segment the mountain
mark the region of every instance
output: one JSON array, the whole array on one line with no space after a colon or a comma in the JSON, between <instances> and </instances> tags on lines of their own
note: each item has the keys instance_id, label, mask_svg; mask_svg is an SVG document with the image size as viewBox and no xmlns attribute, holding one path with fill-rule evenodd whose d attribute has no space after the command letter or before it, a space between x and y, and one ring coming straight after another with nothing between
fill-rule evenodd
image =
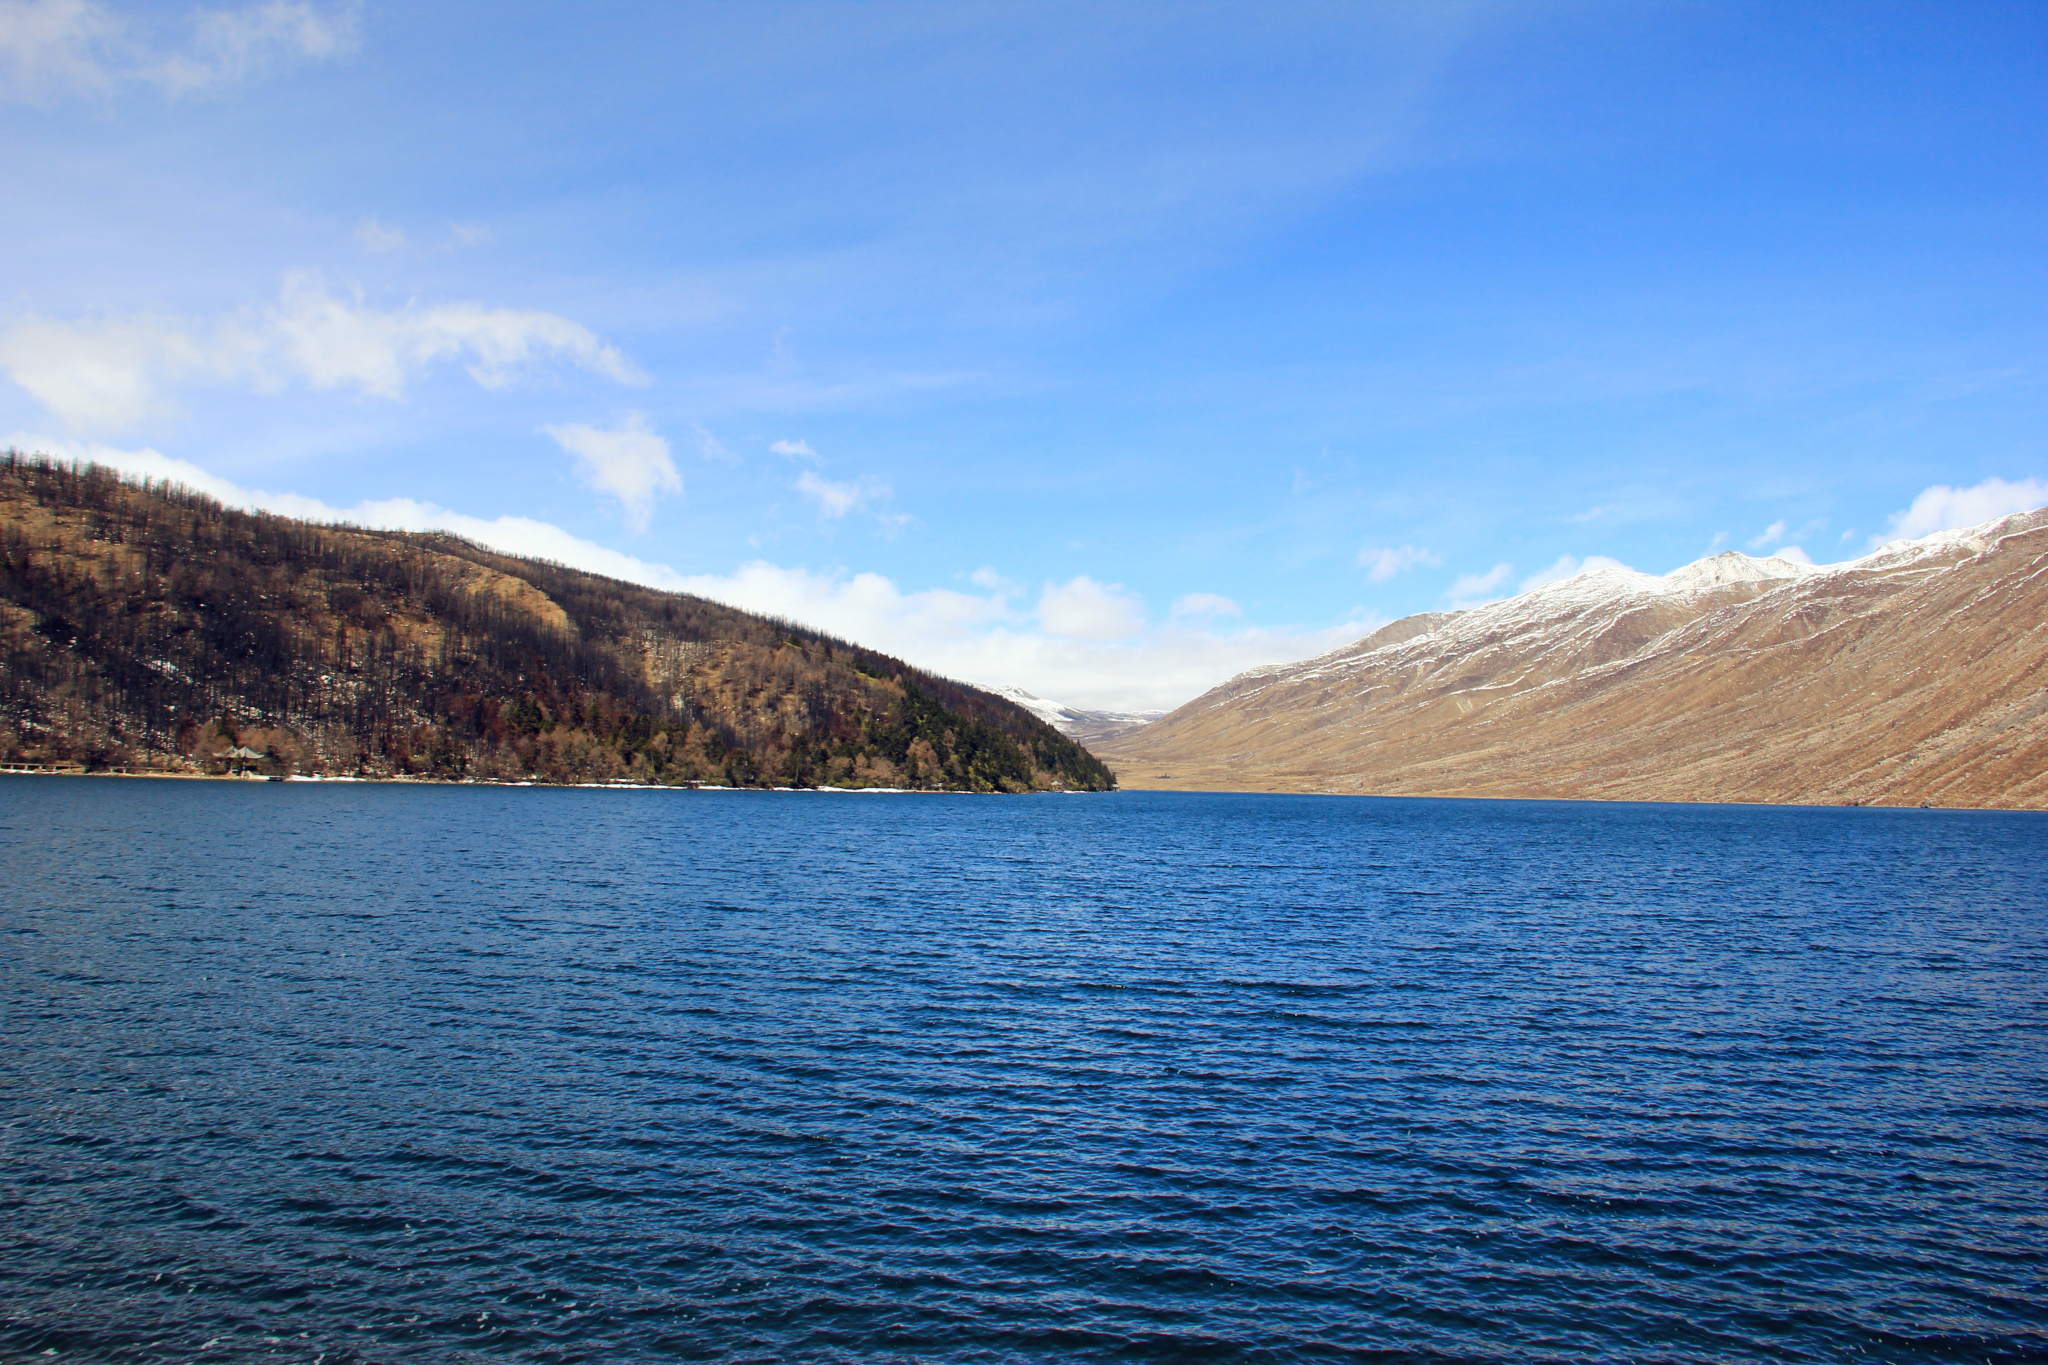
<instances>
[{"instance_id":1,"label":"mountain","mask_svg":"<svg viewBox=\"0 0 2048 1365\"><path fill-rule=\"evenodd\" d=\"M0 457L0 755L9 763L218 772L247 750L258 772L568 782L879 787L996 791L1111 788L1112 774L1082 747L1015 703L795 624L490 550L448 535L369 531L238 511L187 490L8 452Z\"/></svg>"},{"instance_id":2,"label":"mountain","mask_svg":"<svg viewBox=\"0 0 2048 1365\"><path fill-rule=\"evenodd\" d=\"M1122 712L1084 710L1041 698L1013 685L986 689L995 694L1008 699L1082 745L1092 745L1143 726L1166 714L1163 710L1130 713Z\"/></svg>"},{"instance_id":3,"label":"mountain","mask_svg":"<svg viewBox=\"0 0 2048 1365\"><path fill-rule=\"evenodd\" d=\"M1150 725L1094 746L1130 787L1599 799L2043 807L2048 798L2048 509L1889 546L1854 562L1823 568L1727 553L1659 577L1604 567L1472 610L1411 617L1320 658L1245 672Z\"/></svg>"}]
</instances>

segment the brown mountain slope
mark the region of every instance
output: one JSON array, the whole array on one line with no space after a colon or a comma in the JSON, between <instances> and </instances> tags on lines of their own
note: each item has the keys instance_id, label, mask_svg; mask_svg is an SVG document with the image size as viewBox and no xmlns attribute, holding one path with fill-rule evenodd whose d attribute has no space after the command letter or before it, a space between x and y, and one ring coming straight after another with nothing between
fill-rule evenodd
<instances>
[{"instance_id":1,"label":"brown mountain slope","mask_svg":"<svg viewBox=\"0 0 2048 1365\"><path fill-rule=\"evenodd\" d=\"M506 556L450 536L368 531L237 511L180 488L125 482L110 472L8 454L0 455L0 759L12 764L210 771L248 764L265 773L746 786L890 786L979 791L1108 788L1111 774L1085 750L1012 702L815 631L685 595L660 592L551 564Z\"/></svg>"},{"instance_id":2,"label":"brown mountain slope","mask_svg":"<svg viewBox=\"0 0 2048 1365\"><path fill-rule=\"evenodd\" d=\"M1892 547L1847 565L1817 569L1729 554L1659 577L1603 569L1471 611L1408 620L1322 658L1244 673L1149 726L1094 746L1128 788L1303 791L1415 795L2048 807L2048 509Z\"/></svg>"}]
</instances>

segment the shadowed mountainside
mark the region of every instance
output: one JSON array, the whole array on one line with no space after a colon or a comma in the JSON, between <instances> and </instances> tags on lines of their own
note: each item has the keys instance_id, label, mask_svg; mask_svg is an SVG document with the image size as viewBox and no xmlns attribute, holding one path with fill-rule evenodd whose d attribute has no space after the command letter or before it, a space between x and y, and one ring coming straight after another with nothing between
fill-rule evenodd
<instances>
[{"instance_id":1,"label":"shadowed mountainside","mask_svg":"<svg viewBox=\"0 0 2048 1365\"><path fill-rule=\"evenodd\" d=\"M2048 509L1891 546L1849 564L1820 568L1726 553L1660 577L1602 568L1467 612L1412 617L1320 658L1245 672L1150 725L1096 744L1126 787L1648 800L2044 807L2048 792Z\"/></svg>"},{"instance_id":2,"label":"shadowed mountainside","mask_svg":"<svg viewBox=\"0 0 2048 1365\"><path fill-rule=\"evenodd\" d=\"M1114 778L1088 751L1011 702L812 630L710 602L488 550L450 535L369 531L233 510L197 493L10 452L0 458L0 753L8 762L220 771L233 747L261 753L249 766L268 773L795 786L890 786L977 791L1108 790Z\"/></svg>"}]
</instances>

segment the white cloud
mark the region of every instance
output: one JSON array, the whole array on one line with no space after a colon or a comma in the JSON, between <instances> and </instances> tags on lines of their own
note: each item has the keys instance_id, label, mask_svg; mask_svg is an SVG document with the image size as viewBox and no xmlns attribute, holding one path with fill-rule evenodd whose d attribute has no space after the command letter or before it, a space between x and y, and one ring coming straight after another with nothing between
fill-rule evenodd
<instances>
[{"instance_id":1,"label":"white cloud","mask_svg":"<svg viewBox=\"0 0 2048 1365\"><path fill-rule=\"evenodd\" d=\"M365 217L354 230L354 236L365 249L374 252L387 252L400 249L407 244L407 236L402 230L382 223L374 217Z\"/></svg>"},{"instance_id":2,"label":"white cloud","mask_svg":"<svg viewBox=\"0 0 2048 1365\"><path fill-rule=\"evenodd\" d=\"M1812 566L1814 562L1809 555L1801 546L1795 545L1778 547L1772 552L1773 557L1808 566Z\"/></svg>"},{"instance_id":3,"label":"white cloud","mask_svg":"<svg viewBox=\"0 0 2048 1365\"><path fill-rule=\"evenodd\" d=\"M326 60L348 55L356 46L357 9L354 5L324 8L297 0L271 0L238 9L193 11L189 42L172 48L158 48L132 23L94 0L0 0L0 99L36 103L66 94L103 94L122 84L151 84L173 97L219 88L255 76L277 64L303 60Z\"/></svg>"},{"instance_id":4,"label":"white cloud","mask_svg":"<svg viewBox=\"0 0 2048 1365\"><path fill-rule=\"evenodd\" d=\"M276 303L255 314L241 314L204 325L158 315L66 322L26 316L0 333L0 367L73 432L119 431L176 410L168 390L193 379L242 380L266 389L296 378L316 388L355 387L373 395L397 399L408 382L442 359L465 359L470 377L486 388L499 389L539 363L560 358L621 383L645 383L645 377L618 351L581 325L551 313L460 303L379 311L358 296L336 296L316 271L287 276Z\"/></svg>"},{"instance_id":5,"label":"white cloud","mask_svg":"<svg viewBox=\"0 0 2048 1365\"><path fill-rule=\"evenodd\" d=\"M440 358L467 357L470 377L488 389L504 388L521 371L545 357L558 356L623 384L646 383L645 377L620 352L577 323L547 312L458 303L380 311L354 299L332 295L318 272L299 272L287 277L278 304L265 312L269 332L291 368L318 388L354 384L373 394L395 398L411 376Z\"/></svg>"},{"instance_id":6,"label":"white cloud","mask_svg":"<svg viewBox=\"0 0 2048 1365\"><path fill-rule=\"evenodd\" d=\"M990 566L983 566L967 575L968 581L986 589L1010 595L1018 591L1017 586Z\"/></svg>"},{"instance_id":7,"label":"white cloud","mask_svg":"<svg viewBox=\"0 0 2048 1365\"><path fill-rule=\"evenodd\" d=\"M194 13L195 38L188 49L157 59L150 76L174 96L236 82L261 72L275 61L301 58L322 60L351 52L355 46L356 15L353 8L324 13L313 5L295 0L268 0L264 3L236 10L201 10Z\"/></svg>"},{"instance_id":8,"label":"white cloud","mask_svg":"<svg viewBox=\"0 0 2048 1365\"><path fill-rule=\"evenodd\" d=\"M486 225L450 223L451 238L456 245L466 247L479 245L491 241L493 236L492 230Z\"/></svg>"},{"instance_id":9,"label":"white cloud","mask_svg":"<svg viewBox=\"0 0 2048 1365\"><path fill-rule=\"evenodd\" d=\"M153 449L129 450L19 432L4 445L65 459L94 461L136 476L177 482L236 506L377 529L446 531L505 552L540 558L666 591L688 592L754 611L780 615L892 654L941 675L991 685L1012 684L1067 704L1122 710L1175 707L1247 668L1311 657L1357 640L1387 622L1384 617L1358 617L1321 628L1247 628L1226 633L1172 624L1111 641L1029 630L1029 616L1011 605L1015 587L999 580L987 596L941 589L906 591L881 574L813 570L753 560L729 574L687 575L572 535L556 525L521 517L479 518L408 498L372 499L342 508L300 495L248 489Z\"/></svg>"},{"instance_id":10,"label":"white cloud","mask_svg":"<svg viewBox=\"0 0 2048 1365\"><path fill-rule=\"evenodd\" d=\"M870 492L859 484L826 480L808 469L799 478L795 486L800 491L817 502L820 516L827 519L837 519L862 506Z\"/></svg>"},{"instance_id":11,"label":"white cloud","mask_svg":"<svg viewBox=\"0 0 2048 1365\"><path fill-rule=\"evenodd\" d=\"M633 528L645 531L657 493L680 491L682 484L667 441L655 433L642 414L630 411L616 428L608 430L579 424L549 425L542 429L566 450L575 455L586 481L595 489L618 497Z\"/></svg>"},{"instance_id":12,"label":"white cloud","mask_svg":"<svg viewBox=\"0 0 2048 1365\"><path fill-rule=\"evenodd\" d=\"M886 505L893 493L888 485L870 480L850 481L827 480L808 468L799 477L793 487L816 502L821 520L836 520L856 511L868 512L891 536L912 520L909 515L888 511Z\"/></svg>"},{"instance_id":13,"label":"white cloud","mask_svg":"<svg viewBox=\"0 0 2048 1365\"><path fill-rule=\"evenodd\" d=\"M1971 527L2013 513L2032 510L2048 504L2048 481L2029 478L2010 483L1995 476L1965 489L1936 484L1922 491L1908 508L1892 515L1886 532L1872 538L1873 545L1897 539L1916 539L1938 531Z\"/></svg>"},{"instance_id":14,"label":"white cloud","mask_svg":"<svg viewBox=\"0 0 2048 1365\"><path fill-rule=\"evenodd\" d=\"M1196 592L1183 595L1174 602L1170 614L1175 617L1217 617L1224 616L1237 617L1243 614L1239 604L1229 597L1211 593Z\"/></svg>"},{"instance_id":15,"label":"white cloud","mask_svg":"<svg viewBox=\"0 0 2048 1365\"><path fill-rule=\"evenodd\" d=\"M173 320L146 316L114 321L63 323L31 316L0 332L0 362L14 382L73 430L119 430L176 410L164 388L196 375L223 378L249 369L255 348L234 328L217 328L210 337L196 335Z\"/></svg>"},{"instance_id":16,"label":"white cloud","mask_svg":"<svg viewBox=\"0 0 2048 1365\"><path fill-rule=\"evenodd\" d=\"M1442 562L1439 556L1429 550L1408 545L1386 548L1365 547L1359 551L1357 563L1366 568L1368 581L1374 583L1386 582L1401 573L1415 567L1439 567Z\"/></svg>"},{"instance_id":17,"label":"white cloud","mask_svg":"<svg viewBox=\"0 0 2048 1365\"><path fill-rule=\"evenodd\" d=\"M35 102L61 90L100 90L111 78L100 52L115 40L120 28L102 6L81 0L0 0L0 69L6 74L0 85L17 101Z\"/></svg>"},{"instance_id":18,"label":"white cloud","mask_svg":"<svg viewBox=\"0 0 2048 1365\"><path fill-rule=\"evenodd\" d=\"M1092 640L1117 640L1135 635L1144 628L1143 601L1117 584L1102 584L1083 574L1063 585L1045 584L1037 611L1042 627L1052 634Z\"/></svg>"},{"instance_id":19,"label":"white cloud","mask_svg":"<svg viewBox=\"0 0 2048 1365\"><path fill-rule=\"evenodd\" d=\"M772 443L769 448L772 452L789 457L815 460L819 458L816 451L804 440L792 440L782 439Z\"/></svg>"},{"instance_id":20,"label":"white cloud","mask_svg":"<svg viewBox=\"0 0 2048 1365\"><path fill-rule=\"evenodd\" d=\"M1512 577L1513 569L1512 563L1501 562L1484 573L1471 573L1460 575L1445 593L1444 598L1453 609L1461 609L1499 598L1502 594L1495 591Z\"/></svg>"},{"instance_id":21,"label":"white cloud","mask_svg":"<svg viewBox=\"0 0 2048 1365\"><path fill-rule=\"evenodd\" d=\"M692 428L697 440L699 450L704 458L730 464L739 463L739 457L732 452L711 432L699 423L693 423Z\"/></svg>"},{"instance_id":22,"label":"white cloud","mask_svg":"<svg viewBox=\"0 0 2048 1365\"><path fill-rule=\"evenodd\" d=\"M1787 522L1781 519L1774 522L1761 533L1745 543L1751 552L1759 551L1784 539L1787 531Z\"/></svg>"}]
</instances>

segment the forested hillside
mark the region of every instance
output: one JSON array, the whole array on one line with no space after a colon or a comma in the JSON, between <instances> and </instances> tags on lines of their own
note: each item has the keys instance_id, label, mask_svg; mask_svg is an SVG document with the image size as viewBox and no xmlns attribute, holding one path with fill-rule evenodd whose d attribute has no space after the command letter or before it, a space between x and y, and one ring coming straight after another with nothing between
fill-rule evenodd
<instances>
[{"instance_id":1,"label":"forested hillside","mask_svg":"<svg viewBox=\"0 0 2048 1365\"><path fill-rule=\"evenodd\" d=\"M1013 703L804 627L551 564L502 555L449 535L368 531L237 511L182 488L125 481L110 471L0 454L0 747L7 761L221 771L235 748L258 751L262 772L514 780L907 787L983 791L1111 788L1111 772L1086 751Z\"/></svg>"}]
</instances>

